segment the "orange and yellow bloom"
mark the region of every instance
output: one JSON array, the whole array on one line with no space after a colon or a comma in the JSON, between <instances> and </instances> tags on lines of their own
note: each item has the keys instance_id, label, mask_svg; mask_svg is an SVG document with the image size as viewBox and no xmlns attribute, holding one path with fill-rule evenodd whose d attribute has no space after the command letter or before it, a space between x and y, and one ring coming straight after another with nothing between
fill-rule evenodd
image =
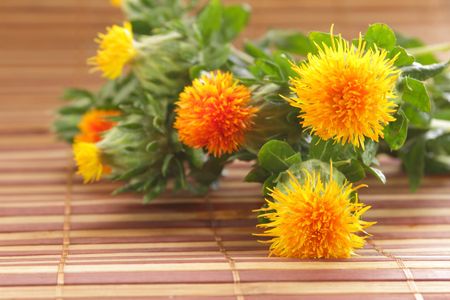
<instances>
[{"instance_id":1,"label":"orange and yellow bloom","mask_svg":"<svg viewBox=\"0 0 450 300\"><path fill-rule=\"evenodd\" d=\"M102 162L101 152L98 148L95 143L80 142L76 142L73 146L73 150L74 156L78 169L77 174L81 175L86 183L97 181L103 176L101 175L106 175L111 172L111 168Z\"/></svg>"},{"instance_id":2,"label":"orange and yellow bloom","mask_svg":"<svg viewBox=\"0 0 450 300\"><path fill-rule=\"evenodd\" d=\"M343 144L350 143L357 147L364 147L364 142L366 137L376 141L383 136L384 126L395 119L392 115L395 111L396 105L391 101L394 96L394 88L399 72L394 66L395 59L388 59L386 50L379 49L365 49L365 45L360 35L357 48L340 37L334 37L331 32L331 46L324 45L318 45L318 54L308 54L308 61L291 67L299 75L291 79L291 89L297 96L289 100L291 105L300 109L301 124L314 134L325 140L332 139Z\"/></svg>"},{"instance_id":3,"label":"orange and yellow bloom","mask_svg":"<svg viewBox=\"0 0 450 300\"><path fill-rule=\"evenodd\" d=\"M218 71L202 75L201 78L194 80L192 85L185 88L180 95L176 110L176 120L174 126L178 131L180 140L185 144L193 148L201 148L205 147L209 153L218 156L236 151L244 142L246 133L252 125L252 117L257 112L257 108L250 106L251 92L247 87L237 82L233 77L231 73L225 73Z\"/></svg>"},{"instance_id":4,"label":"orange and yellow bloom","mask_svg":"<svg viewBox=\"0 0 450 300\"><path fill-rule=\"evenodd\" d=\"M107 28L107 34L100 33L95 41L99 44L99 48L95 57L88 58L88 64L93 65L94 66L93 71L102 70L103 76L109 79L114 79L120 76L124 67L133 60L137 54L137 51L134 46L133 34L131 25L129 22L125 22L122 26L115 25Z\"/></svg>"},{"instance_id":5,"label":"orange and yellow bloom","mask_svg":"<svg viewBox=\"0 0 450 300\"><path fill-rule=\"evenodd\" d=\"M110 0L111 5L117 7L121 7L122 3L122 0Z\"/></svg>"},{"instance_id":6,"label":"orange and yellow bloom","mask_svg":"<svg viewBox=\"0 0 450 300\"><path fill-rule=\"evenodd\" d=\"M75 138L76 141L90 142L94 143L100 141L102 138L102 134L113 127L117 124L117 122L110 120L109 117L119 116L121 111L113 110L101 110L93 109L84 114L80 121L78 125L80 132Z\"/></svg>"},{"instance_id":7,"label":"orange and yellow bloom","mask_svg":"<svg viewBox=\"0 0 450 300\"><path fill-rule=\"evenodd\" d=\"M276 187L271 193L273 200L266 200L268 206L260 210L263 217L268 219L269 223L261 224L257 226L266 230L261 236L273 237L264 243L270 243L270 255L285 257L306 258L346 258L352 255L355 249L363 247L365 243L365 238L357 234L365 233L364 229L374 224L360 220L361 217L370 207L358 202L357 196L351 195L362 186L354 187L348 182L341 185L331 178L326 183L322 180L320 174L313 172L308 172L304 170L305 181L301 183L291 173L289 183L281 189Z\"/></svg>"}]
</instances>

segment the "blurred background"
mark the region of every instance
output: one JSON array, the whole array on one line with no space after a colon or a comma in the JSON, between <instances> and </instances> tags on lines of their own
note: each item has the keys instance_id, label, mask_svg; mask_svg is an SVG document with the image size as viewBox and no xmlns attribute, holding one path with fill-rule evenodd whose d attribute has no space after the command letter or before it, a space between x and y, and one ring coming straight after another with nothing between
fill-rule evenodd
<instances>
[{"instance_id":1,"label":"blurred background","mask_svg":"<svg viewBox=\"0 0 450 300\"><path fill-rule=\"evenodd\" d=\"M53 139L51 135L41 134L47 132L54 108L61 104L59 99L64 87L75 86L96 88L102 81L98 73L89 75L85 60L95 53L96 46L93 40L98 32L103 32L107 25L123 22L120 10L110 5L109 0L0 0L0 135L0 147L16 143L24 143L24 139L17 139L17 131L30 136L25 140L30 145L43 143L43 139ZM269 28L287 28L307 32L311 30L329 31L330 24L335 23L335 32L340 32L347 37L355 37L359 31L364 31L369 23L383 22L388 24L396 30L405 34L418 37L429 43L441 43L450 41L450 0L272 0L224 0L225 3L248 3L252 8L253 13L250 26L240 39L256 38ZM445 54L443 58L448 59L449 55ZM7 135L14 131L16 135Z\"/></svg>"}]
</instances>

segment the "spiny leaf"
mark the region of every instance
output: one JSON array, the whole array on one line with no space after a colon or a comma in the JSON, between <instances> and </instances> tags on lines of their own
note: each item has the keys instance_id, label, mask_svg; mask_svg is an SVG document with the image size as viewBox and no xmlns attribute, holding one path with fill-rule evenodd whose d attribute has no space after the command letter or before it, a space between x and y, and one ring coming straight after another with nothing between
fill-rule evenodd
<instances>
[{"instance_id":1,"label":"spiny leaf","mask_svg":"<svg viewBox=\"0 0 450 300\"><path fill-rule=\"evenodd\" d=\"M406 171L408 175L411 190L415 191L418 187L424 174L424 167L425 155L425 142L424 137L420 136L415 139L411 141L411 145L403 150L401 153L402 160Z\"/></svg>"},{"instance_id":2,"label":"spiny leaf","mask_svg":"<svg viewBox=\"0 0 450 300\"><path fill-rule=\"evenodd\" d=\"M349 181L354 182L361 180L366 176L363 165L358 161L354 159L352 159L348 161L348 162L337 167L339 171L341 171Z\"/></svg>"},{"instance_id":3,"label":"spiny leaf","mask_svg":"<svg viewBox=\"0 0 450 300\"><path fill-rule=\"evenodd\" d=\"M386 183L386 178L382 171L374 167L370 167L366 166L365 169L379 180L384 184Z\"/></svg>"},{"instance_id":4,"label":"spiny leaf","mask_svg":"<svg viewBox=\"0 0 450 300\"><path fill-rule=\"evenodd\" d=\"M401 148L406 141L408 126L408 120L406 116L402 110L399 110L396 115L396 121L390 123L385 127L384 132L384 139L388 144L392 150L397 150Z\"/></svg>"},{"instance_id":5,"label":"spiny leaf","mask_svg":"<svg viewBox=\"0 0 450 300\"><path fill-rule=\"evenodd\" d=\"M387 50L391 50L396 44L396 38L395 34L389 26L385 24L380 23L376 23L369 26L364 36L366 42L368 47L372 47L374 45L383 48Z\"/></svg>"},{"instance_id":6,"label":"spiny leaf","mask_svg":"<svg viewBox=\"0 0 450 300\"><path fill-rule=\"evenodd\" d=\"M413 65L404 67L400 70L402 70L402 76L405 77L409 77L417 79L422 81L428 79L437 75L443 71L450 63L450 61L446 62L426 65L423 65L419 63L414 63Z\"/></svg>"},{"instance_id":7,"label":"spiny leaf","mask_svg":"<svg viewBox=\"0 0 450 300\"><path fill-rule=\"evenodd\" d=\"M412 55L408 54L406 50L400 46L396 46L389 52L388 57L388 58L392 58L396 57L396 59L394 63L395 66L399 67L408 66L414 63L414 58Z\"/></svg>"},{"instance_id":8,"label":"spiny leaf","mask_svg":"<svg viewBox=\"0 0 450 300\"><path fill-rule=\"evenodd\" d=\"M278 140L271 140L263 145L260 150L258 154L258 161L261 166L268 171L273 172L280 172L287 169L290 165L286 161L286 159L296 154L290 145L285 142Z\"/></svg>"},{"instance_id":9,"label":"spiny leaf","mask_svg":"<svg viewBox=\"0 0 450 300\"><path fill-rule=\"evenodd\" d=\"M430 112L431 108L430 98L429 97L425 87L423 83L413 78L405 78L404 83L404 87L402 97L404 101L409 103L417 108L422 111L426 112Z\"/></svg>"}]
</instances>

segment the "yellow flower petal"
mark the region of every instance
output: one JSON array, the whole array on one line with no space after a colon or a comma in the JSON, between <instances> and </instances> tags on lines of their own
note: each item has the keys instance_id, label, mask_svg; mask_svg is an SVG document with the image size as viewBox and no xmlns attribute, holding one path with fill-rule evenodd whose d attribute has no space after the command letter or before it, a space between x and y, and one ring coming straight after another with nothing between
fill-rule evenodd
<instances>
[{"instance_id":1,"label":"yellow flower petal","mask_svg":"<svg viewBox=\"0 0 450 300\"><path fill-rule=\"evenodd\" d=\"M360 215L370 208L352 198L352 193L359 187L353 188L349 182L341 186L335 180L331 179L327 182L322 182L319 173L310 173L304 170L305 179L303 184L291 175L290 182L283 189L275 188L271 194L273 201L266 200L268 206L260 210L270 222L257 226L266 229L262 236L272 237L269 241L264 242L270 244L270 255L285 257L306 258L347 258L353 254L354 249L363 247L365 243L365 237L359 236L365 233L364 229L374 224L360 220Z\"/></svg>"},{"instance_id":2,"label":"yellow flower petal","mask_svg":"<svg viewBox=\"0 0 450 300\"><path fill-rule=\"evenodd\" d=\"M111 5L117 7L121 7L122 3L122 0L110 0Z\"/></svg>"},{"instance_id":3,"label":"yellow flower petal","mask_svg":"<svg viewBox=\"0 0 450 300\"><path fill-rule=\"evenodd\" d=\"M78 172L76 173L80 175L84 178L84 183L92 182L100 180L101 176L105 174L109 174L111 171L110 167L103 164L101 158L101 152L94 143L76 142L73 146L73 151L75 160L78 167Z\"/></svg>"},{"instance_id":4,"label":"yellow flower petal","mask_svg":"<svg viewBox=\"0 0 450 300\"><path fill-rule=\"evenodd\" d=\"M394 97L394 88L399 72L393 65L396 58L388 60L386 50L374 49L364 50L365 44L360 36L357 48L340 37L334 37L331 33L332 39L332 46L322 45L316 55L308 54L308 61L299 65L293 65L293 70L299 75L291 80L291 90L298 96L289 100L291 105L299 108L301 112L299 117L303 126L310 129L312 133L325 140L332 139L343 144L350 143L358 147L364 147L364 142L366 137L376 141L383 136L384 126L395 119L392 115L395 111L396 106L390 99Z\"/></svg>"},{"instance_id":5,"label":"yellow flower petal","mask_svg":"<svg viewBox=\"0 0 450 300\"><path fill-rule=\"evenodd\" d=\"M107 28L107 33L105 34L100 33L96 41L99 45L97 55L88 59L88 64L95 66L93 69L95 71L99 70L103 72L103 76L110 79L114 79L120 76L125 65L127 64L136 56L137 52L133 45L133 34L130 22L125 22L123 26L114 25Z\"/></svg>"}]
</instances>

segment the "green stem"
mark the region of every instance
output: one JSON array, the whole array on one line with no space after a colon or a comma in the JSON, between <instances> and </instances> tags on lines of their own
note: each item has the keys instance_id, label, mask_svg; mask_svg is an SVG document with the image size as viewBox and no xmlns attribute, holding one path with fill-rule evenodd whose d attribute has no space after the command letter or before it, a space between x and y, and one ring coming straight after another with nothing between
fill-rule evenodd
<instances>
[{"instance_id":1,"label":"green stem","mask_svg":"<svg viewBox=\"0 0 450 300\"><path fill-rule=\"evenodd\" d=\"M144 38L138 42L136 42L136 48L140 51L144 52L147 49L154 47L154 46L166 41L181 38L182 36L180 33L176 32L170 32L166 34L155 35Z\"/></svg>"},{"instance_id":2,"label":"green stem","mask_svg":"<svg viewBox=\"0 0 450 300\"><path fill-rule=\"evenodd\" d=\"M243 61L248 64L253 64L254 62L254 58L246 53L238 49L232 45L230 45L230 49L232 53Z\"/></svg>"},{"instance_id":3,"label":"green stem","mask_svg":"<svg viewBox=\"0 0 450 300\"><path fill-rule=\"evenodd\" d=\"M424 46L423 47L409 48L408 51L411 54L415 56L429 53L438 52L443 52L450 51L450 43L443 43L441 44L436 44Z\"/></svg>"},{"instance_id":4,"label":"green stem","mask_svg":"<svg viewBox=\"0 0 450 300\"><path fill-rule=\"evenodd\" d=\"M342 166L347 165L351 163L351 161L349 158L348 160L344 160L333 162L333 167L337 167L337 168Z\"/></svg>"}]
</instances>

